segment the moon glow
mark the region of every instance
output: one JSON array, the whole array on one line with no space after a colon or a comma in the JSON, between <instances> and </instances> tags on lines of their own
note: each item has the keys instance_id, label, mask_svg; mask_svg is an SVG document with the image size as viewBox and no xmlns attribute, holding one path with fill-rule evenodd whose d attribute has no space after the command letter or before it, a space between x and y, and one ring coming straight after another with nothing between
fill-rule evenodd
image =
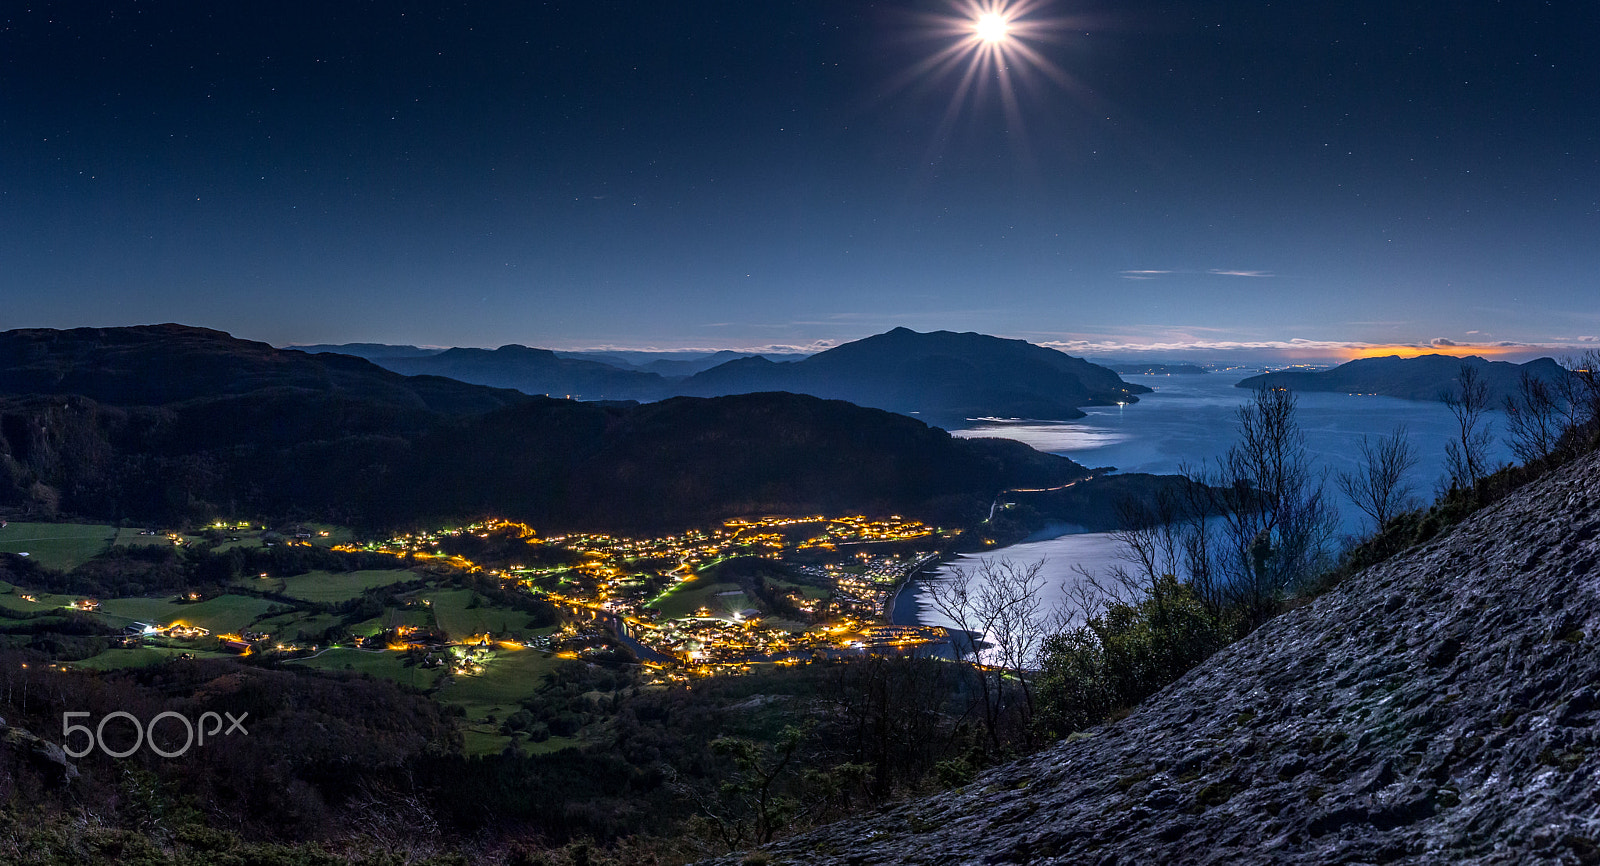
<instances>
[{"instance_id":1,"label":"moon glow","mask_svg":"<svg viewBox=\"0 0 1600 866\"><path fill-rule=\"evenodd\" d=\"M998 43L1007 39L1010 32L1010 22L1004 15L998 12L991 11L980 13L973 24L973 31L979 40L986 43Z\"/></svg>"}]
</instances>

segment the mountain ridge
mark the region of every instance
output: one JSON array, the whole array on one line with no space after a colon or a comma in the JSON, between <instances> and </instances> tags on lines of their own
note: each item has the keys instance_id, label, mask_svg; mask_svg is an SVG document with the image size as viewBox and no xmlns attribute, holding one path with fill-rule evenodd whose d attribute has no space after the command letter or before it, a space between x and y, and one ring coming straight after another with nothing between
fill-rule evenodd
<instances>
[{"instance_id":1,"label":"mountain ridge","mask_svg":"<svg viewBox=\"0 0 1600 866\"><path fill-rule=\"evenodd\" d=\"M494 515L565 529L674 530L752 514L833 512L898 513L950 522L982 514L1001 488L1060 485L1088 474L1072 461L1005 440L963 440L911 418L838 401L785 393L761 393L712 398L681 397L641 406L564 401L428 376L406 377L355 357L281 350L214 331L171 325L0 333L0 508L38 517L68 514L114 520L195 520L226 516L318 516L333 522L391 526Z\"/></svg>"},{"instance_id":2,"label":"mountain ridge","mask_svg":"<svg viewBox=\"0 0 1600 866\"><path fill-rule=\"evenodd\" d=\"M1058 351L1016 340L968 332L920 332L897 328L798 359L773 360L760 354L743 355L701 370L694 362L657 362L646 367L620 367L594 356L575 357L513 344L496 349L455 349L419 357L373 356L376 362L401 373L444 375L473 383L518 389L530 394L649 402L675 396L711 397L774 391L802 393L915 416L942 427L963 426L968 418L995 416L1067 421L1085 416L1080 407L1133 402L1149 388L1126 382L1109 369Z\"/></svg>"},{"instance_id":3,"label":"mountain ridge","mask_svg":"<svg viewBox=\"0 0 1600 866\"><path fill-rule=\"evenodd\" d=\"M734 372L728 363L685 380L680 390L704 397L733 388L748 390L787 390L814 394L908 414L917 414L945 424L959 424L973 417L1014 417L1047 420L1068 420L1085 416L1079 407L1137 402L1137 395L1151 389L1123 382L1113 371L1058 351L1028 343L969 332L940 331L921 333L900 327L887 332L844 344L793 363L745 366Z\"/></svg>"},{"instance_id":4,"label":"mountain ridge","mask_svg":"<svg viewBox=\"0 0 1600 866\"><path fill-rule=\"evenodd\" d=\"M1551 358L1540 358L1521 365L1474 356L1461 357L1432 354L1408 358L1393 356L1353 360L1327 371L1286 371L1261 374L1241 380L1237 388L1281 387L1302 391L1328 391L1388 396L1414 400L1438 401L1444 393L1459 393L1459 376L1463 364L1475 368L1489 389L1491 405L1497 407L1517 391L1520 377L1524 371L1551 383L1567 375L1567 371Z\"/></svg>"}]
</instances>

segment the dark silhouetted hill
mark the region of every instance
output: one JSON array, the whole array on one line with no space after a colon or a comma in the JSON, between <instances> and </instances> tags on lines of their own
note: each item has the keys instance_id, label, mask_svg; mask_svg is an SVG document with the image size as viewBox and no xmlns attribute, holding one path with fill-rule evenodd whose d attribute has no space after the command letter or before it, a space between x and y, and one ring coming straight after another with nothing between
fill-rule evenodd
<instances>
[{"instance_id":1,"label":"dark silhouetted hill","mask_svg":"<svg viewBox=\"0 0 1600 866\"><path fill-rule=\"evenodd\" d=\"M899 328L800 359L726 352L694 361L657 360L642 367L623 369L624 358L605 355L578 356L513 345L494 350L454 349L425 357L373 356L377 362L400 373L441 375L473 383L573 398L650 401L676 395L705 397L773 391L800 393L913 415L938 426L963 426L968 418L993 417L1057 420L1084 417L1079 407L1133 402L1149 388L1124 382L1114 371L1045 347L973 333L921 333Z\"/></svg>"},{"instance_id":2,"label":"dark silhouetted hill","mask_svg":"<svg viewBox=\"0 0 1600 866\"><path fill-rule=\"evenodd\" d=\"M667 383L660 376L642 371L621 369L608 363L560 357L552 351L508 344L494 350L466 348L454 348L427 357L383 359L383 364L391 370L409 375L436 375L493 387L512 388L528 394L587 400L651 400L663 395Z\"/></svg>"},{"instance_id":3,"label":"dark silhouetted hill","mask_svg":"<svg viewBox=\"0 0 1600 866\"><path fill-rule=\"evenodd\" d=\"M542 400L443 429L418 445L422 453L454 455L421 469L420 488L465 513L491 513L509 503L541 525L594 527L632 531L697 525L734 516L779 513L899 513L947 523L983 516L994 494L1027 478L1056 485L1083 476L1086 470L1070 461L1006 440L964 440L910 418L837 401L784 393L760 393L713 398L677 398L620 410Z\"/></svg>"},{"instance_id":4,"label":"dark silhouetted hill","mask_svg":"<svg viewBox=\"0 0 1600 866\"><path fill-rule=\"evenodd\" d=\"M777 361L799 360L807 356L801 353L755 353L724 350L711 353L626 351L604 352L575 352L558 350L556 354L562 357L600 362L628 370L638 370L654 373L668 379L684 378L735 359L757 355Z\"/></svg>"},{"instance_id":5,"label":"dark silhouetted hill","mask_svg":"<svg viewBox=\"0 0 1600 866\"><path fill-rule=\"evenodd\" d=\"M349 343L347 344L324 344L292 345L285 348L303 351L310 354L332 353L350 355L376 361L391 358L412 358L434 355L446 350L437 348L424 348L415 346L371 343Z\"/></svg>"},{"instance_id":6,"label":"dark silhouetted hill","mask_svg":"<svg viewBox=\"0 0 1600 866\"><path fill-rule=\"evenodd\" d=\"M170 326L0 333L0 507L14 514L139 520L202 519L217 516L316 517L368 527L500 514L558 528L672 529L752 513L834 512L899 513L947 522L982 513L1000 488L1060 484L1085 474L1077 464L1011 442L955 439L914 419L840 402L779 392L710 399L677 398L643 406L560 401L432 377L404 377L354 357L279 350L212 331Z\"/></svg>"},{"instance_id":7,"label":"dark silhouetted hill","mask_svg":"<svg viewBox=\"0 0 1600 866\"><path fill-rule=\"evenodd\" d=\"M1499 406L1506 396L1515 393L1523 370L1551 382L1569 373L1551 358L1541 358L1521 365L1487 360L1476 355L1463 358L1434 354L1410 358L1393 356L1355 360L1323 372L1286 371L1262 374L1244 379L1237 386L1243 388L1280 387L1298 391L1381 395L1416 400L1436 401L1445 393L1460 393L1458 380L1463 363L1477 368L1490 390L1492 405Z\"/></svg>"},{"instance_id":8,"label":"dark silhouetted hill","mask_svg":"<svg viewBox=\"0 0 1600 866\"><path fill-rule=\"evenodd\" d=\"M934 332L925 334L898 327L889 332L849 343L792 363L775 363L761 359L742 358L693 376L679 386L683 393L703 396L765 390L805 393L922 417L933 424L962 424L967 418L996 417L1058 420L1084 417L1078 407L1132 402L1150 389L1124 382L1112 371L1049 348L975 333Z\"/></svg>"},{"instance_id":9,"label":"dark silhouetted hill","mask_svg":"<svg viewBox=\"0 0 1600 866\"><path fill-rule=\"evenodd\" d=\"M525 395L431 377L407 378L362 359L339 355L314 355L235 338L222 332L174 324L116 328L84 328L68 330L28 329L0 333L0 394L77 395L113 406L151 406L272 391L317 393L332 398L379 403L402 409L455 414L480 412L526 399Z\"/></svg>"}]
</instances>

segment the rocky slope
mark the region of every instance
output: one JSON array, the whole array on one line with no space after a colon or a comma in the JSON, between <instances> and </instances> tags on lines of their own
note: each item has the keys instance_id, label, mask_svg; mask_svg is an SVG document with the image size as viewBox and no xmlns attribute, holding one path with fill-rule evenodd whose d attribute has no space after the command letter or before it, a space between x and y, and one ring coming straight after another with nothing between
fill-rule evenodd
<instances>
[{"instance_id":1,"label":"rocky slope","mask_svg":"<svg viewBox=\"0 0 1600 866\"><path fill-rule=\"evenodd\" d=\"M1201 666L1120 722L989 773L962 789L773 845L767 862L821 864L1475 863L1597 863L1600 855L1600 455L1593 455L1485 510L1439 540L1360 574L1306 608L1284 615Z\"/></svg>"}]
</instances>

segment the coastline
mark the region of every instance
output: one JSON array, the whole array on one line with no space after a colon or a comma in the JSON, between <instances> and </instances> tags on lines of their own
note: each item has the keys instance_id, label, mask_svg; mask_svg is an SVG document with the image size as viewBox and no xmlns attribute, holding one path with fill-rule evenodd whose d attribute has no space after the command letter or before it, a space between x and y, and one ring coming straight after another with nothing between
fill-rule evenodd
<instances>
[{"instance_id":1,"label":"coastline","mask_svg":"<svg viewBox=\"0 0 1600 866\"><path fill-rule=\"evenodd\" d=\"M886 605L885 617L889 624L899 626L927 625L918 621L918 610L913 600L905 592L913 583L933 569L952 561L962 554L949 552L930 555L911 569L897 585ZM981 552L985 554L998 553L1017 545L1051 540L1069 535L1089 534L1085 528L1076 524L1052 521L1025 537L1004 546Z\"/></svg>"},{"instance_id":2,"label":"coastline","mask_svg":"<svg viewBox=\"0 0 1600 866\"><path fill-rule=\"evenodd\" d=\"M897 584L894 590L890 595L884 612L885 618L890 625L919 625L915 620L915 608L906 602L910 609L909 616L904 615L901 602L903 591L909 586L929 567L943 564L951 554L943 553L934 553L925 557L913 567L906 574Z\"/></svg>"}]
</instances>

